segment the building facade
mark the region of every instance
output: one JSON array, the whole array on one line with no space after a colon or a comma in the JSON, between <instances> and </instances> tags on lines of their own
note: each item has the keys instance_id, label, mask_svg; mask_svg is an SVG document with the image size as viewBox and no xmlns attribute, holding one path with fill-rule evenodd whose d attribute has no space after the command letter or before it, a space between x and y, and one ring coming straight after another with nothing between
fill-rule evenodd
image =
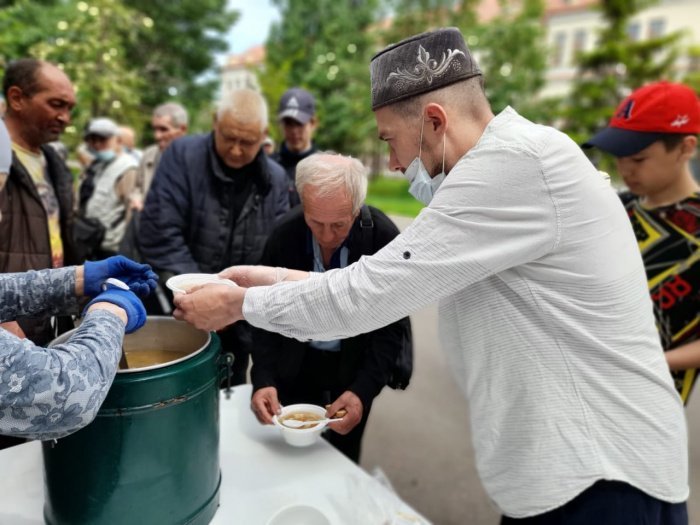
<instances>
[{"instance_id":1,"label":"building facade","mask_svg":"<svg viewBox=\"0 0 700 525\"><path fill-rule=\"evenodd\" d=\"M549 0L545 20L548 46L550 50L549 65L546 74L546 85L539 95L543 97L554 97L567 95L577 72L575 60L576 53L580 51L589 51L595 48L599 30L604 26L605 22L596 6L600 0ZM635 40L643 40L672 33L676 31L683 31L683 36L680 42L681 48L687 48L693 45L700 45L700 0L660 0L659 3L640 12L631 19L627 29L631 38ZM692 66L687 53L682 53L675 66L679 73L686 71Z\"/></svg>"},{"instance_id":2,"label":"building facade","mask_svg":"<svg viewBox=\"0 0 700 525\"><path fill-rule=\"evenodd\" d=\"M260 92L260 86L257 75L257 71L263 66L265 59L265 47L261 45L250 48L241 54L233 54L229 56L226 63L222 68L219 95L221 99L225 98L231 92L238 89L253 89Z\"/></svg>"}]
</instances>

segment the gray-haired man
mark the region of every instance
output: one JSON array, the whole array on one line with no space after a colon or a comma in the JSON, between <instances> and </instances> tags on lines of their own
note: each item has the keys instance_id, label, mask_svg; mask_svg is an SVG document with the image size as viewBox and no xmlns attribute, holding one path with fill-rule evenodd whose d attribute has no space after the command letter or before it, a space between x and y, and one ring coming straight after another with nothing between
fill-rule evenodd
<instances>
[{"instance_id":1,"label":"gray-haired man","mask_svg":"<svg viewBox=\"0 0 700 525\"><path fill-rule=\"evenodd\" d=\"M188 127L188 113L182 105L174 102L169 102L155 107L151 120L151 125L156 143L145 149L142 155L137 172L136 188L131 198L131 207L136 210L142 210L145 199L162 154L173 140L186 135Z\"/></svg>"},{"instance_id":2,"label":"gray-haired man","mask_svg":"<svg viewBox=\"0 0 700 525\"><path fill-rule=\"evenodd\" d=\"M232 264L257 264L276 220L289 210L287 183L284 170L261 150L261 145L267 133L268 111L264 98L257 91L242 89L231 92L218 106L212 133L188 136L173 142L164 153L146 201L140 223L140 247L145 260L160 272L163 280L170 274L217 272ZM246 381L250 336L250 328L242 323L220 333L223 351L234 355L232 382L237 385Z\"/></svg>"}]
</instances>

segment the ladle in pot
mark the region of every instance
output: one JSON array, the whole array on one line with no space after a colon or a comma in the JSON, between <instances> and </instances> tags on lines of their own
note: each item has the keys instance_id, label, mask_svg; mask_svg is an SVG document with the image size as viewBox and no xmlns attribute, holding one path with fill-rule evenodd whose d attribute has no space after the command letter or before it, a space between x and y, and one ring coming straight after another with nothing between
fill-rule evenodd
<instances>
[{"instance_id":1,"label":"ladle in pot","mask_svg":"<svg viewBox=\"0 0 700 525\"><path fill-rule=\"evenodd\" d=\"M129 368L128 362L127 360L126 353L122 347L121 355L118 367L119 370L125 370Z\"/></svg>"}]
</instances>

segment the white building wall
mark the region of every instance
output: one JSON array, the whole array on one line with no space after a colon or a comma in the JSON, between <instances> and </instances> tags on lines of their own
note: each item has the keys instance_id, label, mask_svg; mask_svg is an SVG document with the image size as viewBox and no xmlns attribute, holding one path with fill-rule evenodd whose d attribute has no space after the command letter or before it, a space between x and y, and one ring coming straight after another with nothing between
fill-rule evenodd
<instances>
[{"instance_id":1,"label":"white building wall","mask_svg":"<svg viewBox=\"0 0 700 525\"><path fill-rule=\"evenodd\" d=\"M562 96L568 93L576 72L574 63L576 34L586 34L584 50L591 50L596 45L598 30L604 26L604 21L599 11L595 9L584 9L576 11L556 13L547 18L547 43L550 50L550 65L546 75L546 84L539 96L543 97ZM667 34L679 30L686 31L680 46L687 47L692 44L700 45L700 0L662 0L659 4L642 11L631 19L630 26L637 26L640 39L647 39L654 27L662 27L662 34ZM687 69L688 65L687 55L679 59L677 66L679 72Z\"/></svg>"},{"instance_id":2,"label":"white building wall","mask_svg":"<svg viewBox=\"0 0 700 525\"><path fill-rule=\"evenodd\" d=\"M260 86L257 77L253 72L243 67L232 69L225 69L222 73L220 95L222 99L226 98L229 93L238 89L253 89L259 92Z\"/></svg>"}]
</instances>

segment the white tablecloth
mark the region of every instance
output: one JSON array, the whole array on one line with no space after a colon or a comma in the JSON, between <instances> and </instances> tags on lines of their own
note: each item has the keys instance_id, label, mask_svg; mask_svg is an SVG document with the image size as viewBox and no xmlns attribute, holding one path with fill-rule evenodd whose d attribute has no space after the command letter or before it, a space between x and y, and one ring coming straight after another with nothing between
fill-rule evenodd
<instances>
[{"instance_id":1,"label":"white tablecloth","mask_svg":"<svg viewBox=\"0 0 700 525\"><path fill-rule=\"evenodd\" d=\"M238 523L249 525L264 525L282 507L298 504L311 505L325 513L333 525L403 525L428 524L428 522L381 484L323 440L310 447L296 449L286 444L276 428L260 425L249 410L250 384L234 388L230 399L221 398L220 462L222 473L219 507L211 525ZM43 488L41 447L39 442L33 442L0 451L0 525L43 525Z\"/></svg>"}]
</instances>

